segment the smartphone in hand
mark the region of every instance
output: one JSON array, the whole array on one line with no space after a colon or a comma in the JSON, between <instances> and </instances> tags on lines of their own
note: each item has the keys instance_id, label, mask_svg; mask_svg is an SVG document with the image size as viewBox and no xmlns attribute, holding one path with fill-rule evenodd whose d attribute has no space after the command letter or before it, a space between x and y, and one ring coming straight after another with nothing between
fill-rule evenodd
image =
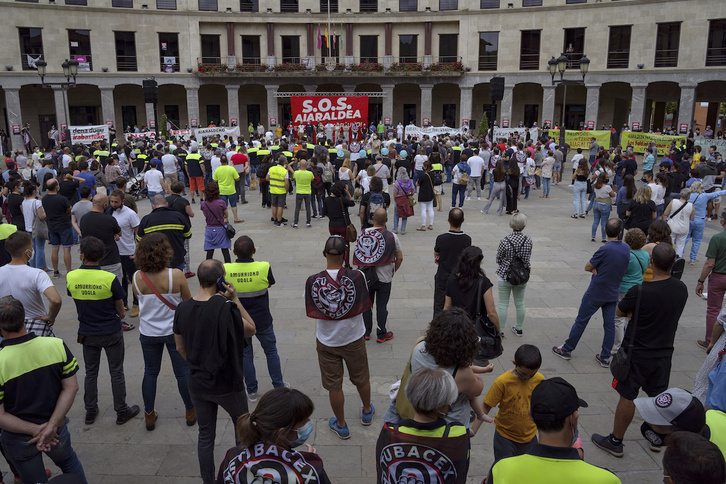
<instances>
[{"instance_id":1,"label":"smartphone in hand","mask_svg":"<svg viewBox=\"0 0 726 484\"><path fill-rule=\"evenodd\" d=\"M217 286L219 291L223 293L225 293L227 292L227 288L225 285L226 282L223 275L215 282L217 282Z\"/></svg>"}]
</instances>

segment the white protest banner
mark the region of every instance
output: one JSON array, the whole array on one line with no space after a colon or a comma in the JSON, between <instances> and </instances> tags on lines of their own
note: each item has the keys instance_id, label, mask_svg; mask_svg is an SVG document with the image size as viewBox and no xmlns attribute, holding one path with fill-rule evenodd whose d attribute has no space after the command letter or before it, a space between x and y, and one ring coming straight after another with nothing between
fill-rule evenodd
<instances>
[{"instance_id":1,"label":"white protest banner","mask_svg":"<svg viewBox=\"0 0 726 484\"><path fill-rule=\"evenodd\" d=\"M462 129L453 128L444 126L442 127L421 127L409 125L405 129L405 136L415 136L419 137L425 135L433 136L448 135L459 135L463 133Z\"/></svg>"},{"instance_id":2,"label":"white protest banner","mask_svg":"<svg viewBox=\"0 0 726 484\"><path fill-rule=\"evenodd\" d=\"M198 128L194 129L194 134L197 139L201 141L202 137L211 137L218 136L222 137L225 135L236 138L240 136L240 130L238 126L234 127L220 127L202 128Z\"/></svg>"},{"instance_id":3,"label":"white protest banner","mask_svg":"<svg viewBox=\"0 0 726 484\"><path fill-rule=\"evenodd\" d=\"M153 131L145 131L147 132L131 133L125 133L126 140L143 139L156 139L156 133ZM174 136L179 137L184 136L188 137L192 134L192 130L169 130L168 133L167 138Z\"/></svg>"},{"instance_id":4,"label":"white protest banner","mask_svg":"<svg viewBox=\"0 0 726 484\"><path fill-rule=\"evenodd\" d=\"M511 136L512 137L516 132L520 137L525 138L525 127L511 128L504 128L494 127L494 139L497 140L503 138L508 140ZM535 127L529 129L530 139L537 140L539 136L539 129Z\"/></svg>"},{"instance_id":5,"label":"white protest banner","mask_svg":"<svg viewBox=\"0 0 726 484\"><path fill-rule=\"evenodd\" d=\"M701 156L708 155L709 147L715 144L716 148L716 152L723 154L726 153L726 140L712 139L694 139L694 146L702 146Z\"/></svg>"},{"instance_id":6,"label":"white protest banner","mask_svg":"<svg viewBox=\"0 0 726 484\"><path fill-rule=\"evenodd\" d=\"M71 144L81 143L89 145L94 141L102 141L104 140L109 141L109 126L105 125L85 126L70 126L69 128L71 135Z\"/></svg>"}]
</instances>

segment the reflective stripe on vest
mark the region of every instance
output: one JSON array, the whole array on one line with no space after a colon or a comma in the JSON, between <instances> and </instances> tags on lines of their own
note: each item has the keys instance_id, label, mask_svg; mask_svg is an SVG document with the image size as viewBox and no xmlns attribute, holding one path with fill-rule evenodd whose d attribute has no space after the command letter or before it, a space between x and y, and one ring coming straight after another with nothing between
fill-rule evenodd
<instances>
[{"instance_id":1,"label":"reflective stripe on vest","mask_svg":"<svg viewBox=\"0 0 726 484\"><path fill-rule=\"evenodd\" d=\"M269 262L261 261L252 261L254 262L230 263L224 264L226 274L226 278L234 287L240 298L249 298L263 295L267 292L269 285L268 277L270 265Z\"/></svg>"},{"instance_id":2,"label":"reflective stripe on vest","mask_svg":"<svg viewBox=\"0 0 726 484\"><path fill-rule=\"evenodd\" d=\"M111 289L113 281L116 279L116 275L107 271L96 269L78 269L70 272L66 275L67 283L67 288L72 298L80 300L103 300L111 298L113 294Z\"/></svg>"},{"instance_id":3,"label":"reflective stripe on vest","mask_svg":"<svg viewBox=\"0 0 726 484\"><path fill-rule=\"evenodd\" d=\"M196 153L193 153L186 155L185 159L188 161L190 160L194 160L201 161L202 158L200 154Z\"/></svg>"},{"instance_id":4,"label":"reflective stripe on vest","mask_svg":"<svg viewBox=\"0 0 726 484\"><path fill-rule=\"evenodd\" d=\"M288 170L278 165L270 167L268 172L270 177L269 187L270 193L275 194L285 194L287 191L285 187L285 176Z\"/></svg>"}]
</instances>

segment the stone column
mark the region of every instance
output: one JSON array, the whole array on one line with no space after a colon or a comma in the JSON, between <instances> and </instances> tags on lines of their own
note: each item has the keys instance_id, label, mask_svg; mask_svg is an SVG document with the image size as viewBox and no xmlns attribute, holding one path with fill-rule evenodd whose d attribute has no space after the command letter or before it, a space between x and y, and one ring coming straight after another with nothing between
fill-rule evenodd
<instances>
[{"instance_id":1,"label":"stone column","mask_svg":"<svg viewBox=\"0 0 726 484\"><path fill-rule=\"evenodd\" d=\"M267 25L267 56L266 63L268 66L272 66L276 65L275 49L274 45L275 39L275 30L274 23L268 22Z\"/></svg>"},{"instance_id":2,"label":"stone column","mask_svg":"<svg viewBox=\"0 0 726 484\"><path fill-rule=\"evenodd\" d=\"M267 91L267 111L268 117L266 126L269 130L270 125L270 119L274 118L279 125L279 118L278 100L275 95L278 91L279 85L266 85L265 87Z\"/></svg>"},{"instance_id":3,"label":"stone column","mask_svg":"<svg viewBox=\"0 0 726 484\"><path fill-rule=\"evenodd\" d=\"M422 64L425 70L432 65L433 61L432 50L432 22L425 22L424 47L424 55L422 60Z\"/></svg>"},{"instance_id":4,"label":"stone column","mask_svg":"<svg viewBox=\"0 0 726 484\"><path fill-rule=\"evenodd\" d=\"M681 134L680 125L685 124L690 128L693 122L695 106L695 93L697 85L695 84L680 84L681 92L678 114L678 129Z\"/></svg>"},{"instance_id":5,"label":"stone column","mask_svg":"<svg viewBox=\"0 0 726 484\"><path fill-rule=\"evenodd\" d=\"M113 87L105 87L100 89L101 93L102 123L106 123L110 121L115 125L115 111L114 104Z\"/></svg>"},{"instance_id":6,"label":"stone column","mask_svg":"<svg viewBox=\"0 0 726 484\"><path fill-rule=\"evenodd\" d=\"M505 84L503 95L503 98L500 105L500 117L499 115L500 121L497 126L504 127L504 121L505 119L509 121L509 127L512 127L514 123L512 122L513 96L513 91L514 85Z\"/></svg>"},{"instance_id":7,"label":"stone column","mask_svg":"<svg viewBox=\"0 0 726 484\"><path fill-rule=\"evenodd\" d=\"M235 24L232 22L226 22L227 50L227 65L231 67L235 66L237 62L235 52L235 34L234 30Z\"/></svg>"},{"instance_id":8,"label":"stone column","mask_svg":"<svg viewBox=\"0 0 726 484\"><path fill-rule=\"evenodd\" d=\"M145 108L146 118L142 124L142 125L146 125L149 129L150 131L154 131L154 128L151 128L151 123L154 119L154 107L153 103L145 103ZM158 130L161 127L157 127Z\"/></svg>"},{"instance_id":9,"label":"stone column","mask_svg":"<svg viewBox=\"0 0 726 484\"><path fill-rule=\"evenodd\" d=\"M57 123L56 127L61 131L61 125L64 124L69 125L69 120L66 115L66 111L65 94L62 88L53 88L55 111L56 115ZM12 128L9 126L10 130Z\"/></svg>"},{"instance_id":10,"label":"stone column","mask_svg":"<svg viewBox=\"0 0 726 484\"><path fill-rule=\"evenodd\" d=\"M18 150L24 150L24 144L22 135L13 134L13 124L22 127L21 107L20 105L19 92L20 88L14 87L4 87L5 95L5 102L7 113L8 125L10 140L10 146L13 151Z\"/></svg>"},{"instance_id":11,"label":"stone column","mask_svg":"<svg viewBox=\"0 0 726 484\"><path fill-rule=\"evenodd\" d=\"M420 84L421 94L421 118L422 126L424 123L424 118L429 118L429 124L433 124L432 115L432 96L433 84Z\"/></svg>"},{"instance_id":12,"label":"stone column","mask_svg":"<svg viewBox=\"0 0 726 484\"><path fill-rule=\"evenodd\" d=\"M382 114L384 118L388 117L393 121L393 95L394 85L392 84L381 85L384 95L382 105Z\"/></svg>"},{"instance_id":13,"label":"stone column","mask_svg":"<svg viewBox=\"0 0 726 484\"><path fill-rule=\"evenodd\" d=\"M232 118L237 119L237 124L239 125L240 114L239 103L239 90L240 86L236 85L232 86L226 86L227 92L228 116L228 125L232 127Z\"/></svg>"},{"instance_id":14,"label":"stone column","mask_svg":"<svg viewBox=\"0 0 726 484\"><path fill-rule=\"evenodd\" d=\"M544 126L546 121L550 121L550 126L554 126L555 96L556 90L556 86L544 85L543 88L542 113L541 126Z\"/></svg>"},{"instance_id":15,"label":"stone column","mask_svg":"<svg viewBox=\"0 0 726 484\"><path fill-rule=\"evenodd\" d=\"M599 95L600 84L589 84L585 86L587 90L586 101L585 126L587 127L590 122L594 122L593 129L598 129L598 125Z\"/></svg>"},{"instance_id":16,"label":"stone column","mask_svg":"<svg viewBox=\"0 0 726 484\"><path fill-rule=\"evenodd\" d=\"M472 97L473 86L460 86L460 119L463 126L463 119L467 119L471 120L472 114L472 109L473 95Z\"/></svg>"},{"instance_id":17,"label":"stone column","mask_svg":"<svg viewBox=\"0 0 726 484\"><path fill-rule=\"evenodd\" d=\"M192 124L192 120L196 120L197 123L197 127L202 126L202 125L199 119L200 114L199 111L199 105L198 92L199 88L195 86L195 87L186 87L187 106L188 120L187 120L189 128L193 128Z\"/></svg>"},{"instance_id":18,"label":"stone column","mask_svg":"<svg viewBox=\"0 0 726 484\"><path fill-rule=\"evenodd\" d=\"M646 94L647 84L631 84L632 92L631 108L629 120L629 126L632 130L633 123L640 123L640 129L647 131L647 127L645 122L646 104Z\"/></svg>"},{"instance_id":19,"label":"stone column","mask_svg":"<svg viewBox=\"0 0 726 484\"><path fill-rule=\"evenodd\" d=\"M392 45L392 23L388 22L384 24L384 48L383 65L386 70L393 64Z\"/></svg>"}]
</instances>

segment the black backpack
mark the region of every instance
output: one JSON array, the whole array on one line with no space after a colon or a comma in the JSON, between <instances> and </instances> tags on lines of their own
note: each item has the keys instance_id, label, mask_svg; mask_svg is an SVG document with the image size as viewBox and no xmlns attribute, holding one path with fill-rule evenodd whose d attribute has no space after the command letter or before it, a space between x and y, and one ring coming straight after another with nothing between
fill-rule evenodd
<instances>
[{"instance_id":1,"label":"black backpack","mask_svg":"<svg viewBox=\"0 0 726 484\"><path fill-rule=\"evenodd\" d=\"M258 179L263 180L265 179L268 173L269 169L269 164L265 163L263 163L257 168L256 175Z\"/></svg>"},{"instance_id":2,"label":"black backpack","mask_svg":"<svg viewBox=\"0 0 726 484\"><path fill-rule=\"evenodd\" d=\"M508 237L507 240L511 247L513 254L512 261L510 265L506 280L512 285L521 285L527 283L530 277L530 268L525 265L521 257L516 252L516 250L513 244Z\"/></svg>"},{"instance_id":3,"label":"black backpack","mask_svg":"<svg viewBox=\"0 0 726 484\"><path fill-rule=\"evenodd\" d=\"M439 186L443 184L442 174L442 170L432 170L430 173L433 185L435 186Z\"/></svg>"}]
</instances>

